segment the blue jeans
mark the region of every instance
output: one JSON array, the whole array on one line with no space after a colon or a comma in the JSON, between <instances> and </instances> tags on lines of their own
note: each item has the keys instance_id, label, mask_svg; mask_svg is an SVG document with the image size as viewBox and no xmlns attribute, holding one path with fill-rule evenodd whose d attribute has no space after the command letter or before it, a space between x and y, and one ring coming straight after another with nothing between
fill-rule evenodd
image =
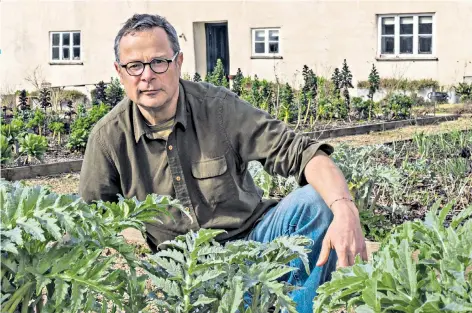
<instances>
[{"instance_id":1,"label":"blue jeans","mask_svg":"<svg viewBox=\"0 0 472 313\"><path fill-rule=\"evenodd\" d=\"M287 235L303 235L313 240L313 245L307 248L312 249L308 256L310 267L310 275L307 274L301 260L297 259L291 262L290 266L299 269L288 274L287 280L290 284L301 287L303 289L293 291L291 295L292 299L297 303L297 311L300 313L313 313L313 300L316 295L317 288L325 282L331 280L331 274L336 268L337 256L334 250L331 251L328 262L324 265L319 267L315 267L317 261L321 250L323 240L327 230L333 218L333 214L322 198L314 189L311 185L307 185L292 192L287 196L278 204L267 212L262 219L249 234L246 239L261 242L268 242L280 236Z\"/></svg>"}]
</instances>

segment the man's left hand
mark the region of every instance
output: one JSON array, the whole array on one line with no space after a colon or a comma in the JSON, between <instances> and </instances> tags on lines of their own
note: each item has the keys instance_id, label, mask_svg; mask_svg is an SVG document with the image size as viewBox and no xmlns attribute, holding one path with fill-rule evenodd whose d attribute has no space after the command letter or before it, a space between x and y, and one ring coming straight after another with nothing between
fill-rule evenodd
<instances>
[{"instance_id":1,"label":"man's left hand","mask_svg":"<svg viewBox=\"0 0 472 313\"><path fill-rule=\"evenodd\" d=\"M328 229L322 244L322 247L318 261L316 265L321 266L325 264L328 260L331 249L335 249L338 257L339 267L345 267L353 265L356 255L360 254L363 260L367 261L367 254L365 240L361 227L357 208L355 206L352 202L345 201L341 201L333 206L333 211L334 217L332 222Z\"/></svg>"}]
</instances>

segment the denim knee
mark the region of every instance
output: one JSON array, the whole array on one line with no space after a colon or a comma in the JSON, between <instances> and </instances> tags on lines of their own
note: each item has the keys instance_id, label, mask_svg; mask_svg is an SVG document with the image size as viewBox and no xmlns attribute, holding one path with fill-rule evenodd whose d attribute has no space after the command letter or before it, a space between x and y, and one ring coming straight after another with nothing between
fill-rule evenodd
<instances>
[{"instance_id":1,"label":"denim knee","mask_svg":"<svg viewBox=\"0 0 472 313\"><path fill-rule=\"evenodd\" d=\"M332 220L334 216L332 212L326 203L322 198L320 194L310 185L306 185L300 188L299 188L293 192L289 195L292 199L294 206L299 210L304 210L308 211L305 214L301 213L302 217L303 216L307 215L317 219L321 220L325 223L329 224Z\"/></svg>"}]
</instances>

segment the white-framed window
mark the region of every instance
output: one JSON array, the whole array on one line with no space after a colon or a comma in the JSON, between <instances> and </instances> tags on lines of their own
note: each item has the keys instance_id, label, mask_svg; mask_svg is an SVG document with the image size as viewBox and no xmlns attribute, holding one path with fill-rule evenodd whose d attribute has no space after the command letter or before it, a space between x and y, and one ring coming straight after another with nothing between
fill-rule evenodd
<instances>
[{"instance_id":1,"label":"white-framed window","mask_svg":"<svg viewBox=\"0 0 472 313\"><path fill-rule=\"evenodd\" d=\"M378 56L381 58L430 58L435 56L435 18L434 14L399 14L395 15L378 15Z\"/></svg>"},{"instance_id":2,"label":"white-framed window","mask_svg":"<svg viewBox=\"0 0 472 313\"><path fill-rule=\"evenodd\" d=\"M81 35L80 31L62 31L60 32L50 32L50 60L53 62L80 62L82 58L81 57L82 48L81 41Z\"/></svg>"},{"instance_id":3,"label":"white-framed window","mask_svg":"<svg viewBox=\"0 0 472 313\"><path fill-rule=\"evenodd\" d=\"M252 31L252 56L281 56L280 32L280 28L253 28Z\"/></svg>"}]
</instances>

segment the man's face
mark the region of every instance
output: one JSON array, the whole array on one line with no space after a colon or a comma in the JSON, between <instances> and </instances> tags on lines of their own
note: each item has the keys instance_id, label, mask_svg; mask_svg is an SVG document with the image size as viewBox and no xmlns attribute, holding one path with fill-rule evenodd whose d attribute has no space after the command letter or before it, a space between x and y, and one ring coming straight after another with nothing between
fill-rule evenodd
<instances>
[{"instance_id":1,"label":"man's face","mask_svg":"<svg viewBox=\"0 0 472 313\"><path fill-rule=\"evenodd\" d=\"M168 69L165 73L157 74L152 70L149 65L145 65L144 70L139 76L132 76L122 67L115 61L115 67L128 97L135 103L141 106L151 109L158 109L169 104L176 97L178 90L180 73L183 57L181 53L170 64ZM119 46L119 51L120 63L123 65L133 61L150 62L155 58L159 58L172 59L175 54L172 49L165 30L159 27L156 27L151 29L132 33L122 37Z\"/></svg>"}]
</instances>

